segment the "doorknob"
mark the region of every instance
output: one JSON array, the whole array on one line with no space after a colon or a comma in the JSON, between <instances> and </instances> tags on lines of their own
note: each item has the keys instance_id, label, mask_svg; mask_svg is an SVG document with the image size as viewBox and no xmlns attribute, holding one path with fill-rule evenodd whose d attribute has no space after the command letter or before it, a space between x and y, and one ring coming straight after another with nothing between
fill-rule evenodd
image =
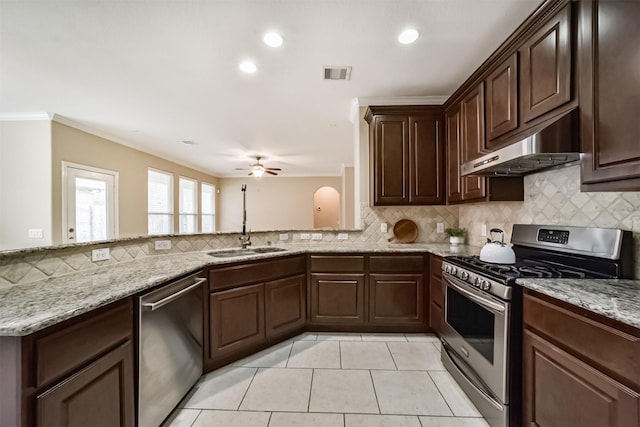
<instances>
[{"instance_id":1,"label":"doorknob","mask_svg":"<svg viewBox=\"0 0 640 427\"><path fill-rule=\"evenodd\" d=\"M74 232L75 231L74 228L69 228L69 232Z\"/></svg>"}]
</instances>

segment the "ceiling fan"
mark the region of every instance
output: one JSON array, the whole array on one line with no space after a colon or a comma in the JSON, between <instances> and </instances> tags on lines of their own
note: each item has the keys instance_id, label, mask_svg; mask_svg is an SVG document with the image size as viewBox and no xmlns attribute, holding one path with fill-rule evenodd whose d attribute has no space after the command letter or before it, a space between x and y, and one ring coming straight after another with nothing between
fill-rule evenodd
<instances>
[{"instance_id":1,"label":"ceiling fan","mask_svg":"<svg viewBox=\"0 0 640 427\"><path fill-rule=\"evenodd\" d=\"M250 165L249 172L248 176L253 176L260 177L266 173L272 175L279 175L274 171L281 171L281 168L269 168L260 163L262 156L256 156L256 163ZM236 170L248 170L241 168L236 168Z\"/></svg>"}]
</instances>

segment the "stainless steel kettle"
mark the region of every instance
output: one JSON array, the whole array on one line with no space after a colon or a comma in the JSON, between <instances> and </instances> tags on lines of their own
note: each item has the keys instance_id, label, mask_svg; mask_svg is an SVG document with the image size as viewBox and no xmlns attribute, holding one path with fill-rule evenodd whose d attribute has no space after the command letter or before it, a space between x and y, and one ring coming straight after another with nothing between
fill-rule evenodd
<instances>
[{"instance_id":1,"label":"stainless steel kettle","mask_svg":"<svg viewBox=\"0 0 640 427\"><path fill-rule=\"evenodd\" d=\"M504 231L498 228L494 228L490 230L490 238L488 238L486 243L481 250L480 255L480 260L486 262L500 264L514 264L516 261L515 253L512 248L504 243ZM492 240L494 233L500 234L500 241L496 240Z\"/></svg>"}]
</instances>

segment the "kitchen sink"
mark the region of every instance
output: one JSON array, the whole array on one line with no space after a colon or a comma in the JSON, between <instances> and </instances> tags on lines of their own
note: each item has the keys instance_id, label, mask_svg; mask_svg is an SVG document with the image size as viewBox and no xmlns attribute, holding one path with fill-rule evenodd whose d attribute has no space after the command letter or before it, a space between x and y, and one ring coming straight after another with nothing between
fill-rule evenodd
<instances>
[{"instance_id":1,"label":"kitchen sink","mask_svg":"<svg viewBox=\"0 0 640 427\"><path fill-rule=\"evenodd\" d=\"M208 254L215 257L224 258L229 258L245 256L253 255L257 254L272 253L277 252L286 251L286 249L275 247L260 247L262 248L244 249L235 249L218 251L210 252Z\"/></svg>"}]
</instances>

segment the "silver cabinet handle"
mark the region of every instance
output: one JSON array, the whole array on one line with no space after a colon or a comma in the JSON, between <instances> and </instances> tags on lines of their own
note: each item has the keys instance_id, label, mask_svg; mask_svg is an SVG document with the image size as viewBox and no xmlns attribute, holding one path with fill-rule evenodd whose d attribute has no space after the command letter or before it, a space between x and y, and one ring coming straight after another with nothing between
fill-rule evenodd
<instances>
[{"instance_id":1,"label":"silver cabinet handle","mask_svg":"<svg viewBox=\"0 0 640 427\"><path fill-rule=\"evenodd\" d=\"M152 311L156 310L165 305L179 298L183 295L187 293L197 287L203 283L208 280L205 278L198 278L193 284L185 288L158 301L151 303L142 303L141 306L144 311Z\"/></svg>"}]
</instances>

